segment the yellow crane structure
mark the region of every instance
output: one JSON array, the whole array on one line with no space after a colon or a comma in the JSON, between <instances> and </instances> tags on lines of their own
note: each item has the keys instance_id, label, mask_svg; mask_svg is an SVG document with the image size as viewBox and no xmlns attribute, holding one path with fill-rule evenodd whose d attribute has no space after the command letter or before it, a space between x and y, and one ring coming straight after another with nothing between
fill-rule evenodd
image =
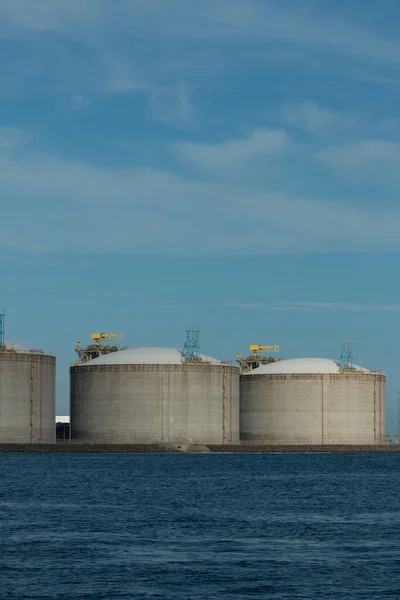
<instances>
[{"instance_id":1,"label":"yellow crane structure","mask_svg":"<svg viewBox=\"0 0 400 600\"><path fill-rule=\"evenodd\" d=\"M277 352L281 351L279 345L273 345L275 346L269 345L250 345L249 350L250 348L250 352L252 352L254 357L257 358L259 352L264 352L262 353L271 352Z\"/></svg>"},{"instance_id":2,"label":"yellow crane structure","mask_svg":"<svg viewBox=\"0 0 400 600\"><path fill-rule=\"evenodd\" d=\"M100 340L102 340L106 342L115 341L119 341L123 340L123 334L119 333L118 334L108 333L92 333L90 338L94 341L96 345L100 345Z\"/></svg>"},{"instance_id":3,"label":"yellow crane structure","mask_svg":"<svg viewBox=\"0 0 400 600\"><path fill-rule=\"evenodd\" d=\"M265 356L265 353L272 352L276 353L281 351L279 345L250 345L249 348L251 354L244 359L238 351L236 360L240 367L242 373L246 373L262 364L266 364L277 361L283 359L270 356Z\"/></svg>"},{"instance_id":4,"label":"yellow crane structure","mask_svg":"<svg viewBox=\"0 0 400 600\"><path fill-rule=\"evenodd\" d=\"M121 333L113 334L115 333L105 333L101 332L91 334L92 343L88 344L86 347L82 347L79 341L76 342L75 350L79 357L79 359L76 364L81 364L98 357L103 354L107 354L122 350L123 348L114 344L110 346L109 342L117 342L123 340L123 334Z\"/></svg>"}]
</instances>

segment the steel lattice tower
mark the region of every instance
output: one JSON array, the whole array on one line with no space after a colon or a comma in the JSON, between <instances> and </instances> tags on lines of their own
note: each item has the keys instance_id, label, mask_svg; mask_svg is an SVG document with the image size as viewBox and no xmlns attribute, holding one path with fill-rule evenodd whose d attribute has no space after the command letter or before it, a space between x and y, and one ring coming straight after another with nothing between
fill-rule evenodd
<instances>
[{"instance_id":1,"label":"steel lattice tower","mask_svg":"<svg viewBox=\"0 0 400 600\"><path fill-rule=\"evenodd\" d=\"M186 329L186 339L184 347L182 351L182 356L183 360L188 361L200 361L200 347L199 343L200 335L200 331L193 326Z\"/></svg>"},{"instance_id":2,"label":"steel lattice tower","mask_svg":"<svg viewBox=\"0 0 400 600\"><path fill-rule=\"evenodd\" d=\"M352 339L347 339L342 341L342 346L340 358L338 362L339 367L344 370L354 370L354 343Z\"/></svg>"}]
</instances>

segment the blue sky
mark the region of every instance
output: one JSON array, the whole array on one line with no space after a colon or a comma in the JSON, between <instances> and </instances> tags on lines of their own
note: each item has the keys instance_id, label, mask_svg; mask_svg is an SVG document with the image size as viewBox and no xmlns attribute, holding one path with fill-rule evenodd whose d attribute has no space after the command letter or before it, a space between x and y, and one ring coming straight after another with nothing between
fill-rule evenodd
<instances>
[{"instance_id":1,"label":"blue sky","mask_svg":"<svg viewBox=\"0 0 400 600\"><path fill-rule=\"evenodd\" d=\"M339 356L343 337L354 337L358 361L368 368L385 370L388 377L388 431L397 427L398 353L400 310L398 267L400 244L400 43L396 37L400 13L398 0L365 1L173 0L0 0L0 177L2 193L0 229L1 303L7 309L7 339L56 352L58 361L58 411L68 407L68 366L74 359L75 340L86 341L93 330L124 332L127 345L183 345L186 325L193 322L201 327L203 352L233 361L238 350L244 353L250 343L280 344L283 356Z\"/></svg>"}]
</instances>

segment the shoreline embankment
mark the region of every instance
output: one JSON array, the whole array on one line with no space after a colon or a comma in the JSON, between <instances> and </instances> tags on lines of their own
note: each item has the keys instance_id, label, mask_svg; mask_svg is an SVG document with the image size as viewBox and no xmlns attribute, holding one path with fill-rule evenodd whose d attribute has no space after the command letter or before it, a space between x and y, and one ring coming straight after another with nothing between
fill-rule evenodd
<instances>
[{"instance_id":1,"label":"shoreline embankment","mask_svg":"<svg viewBox=\"0 0 400 600\"><path fill-rule=\"evenodd\" d=\"M260 445L256 444L226 445L209 445L203 446L197 445L183 446L168 444L110 444L78 443L74 442L68 443L59 442L55 444L24 444L0 443L0 454L5 453L96 453L119 454L134 453L138 454L195 453L355 453L388 452L400 452L400 444L364 445Z\"/></svg>"}]
</instances>

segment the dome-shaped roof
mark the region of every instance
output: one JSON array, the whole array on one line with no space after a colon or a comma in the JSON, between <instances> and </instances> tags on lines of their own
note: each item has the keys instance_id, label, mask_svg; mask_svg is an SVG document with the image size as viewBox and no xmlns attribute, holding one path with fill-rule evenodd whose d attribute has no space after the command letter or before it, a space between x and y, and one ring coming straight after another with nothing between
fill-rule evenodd
<instances>
[{"instance_id":1,"label":"dome-shaped roof","mask_svg":"<svg viewBox=\"0 0 400 600\"><path fill-rule=\"evenodd\" d=\"M262 365L244 374L246 375L279 374L298 374L335 373L339 373L339 367L336 361L325 358L298 358L294 359L284 360ZM368 370L358 366L354 365L354 368L359 371L368 372Z\"/></svg>"},{"instance_id":2,"label":"dome-shaped roof","mask_svg":"<svg viewBox=\"0 0 400 600\"><path fill-rule=\"evenodd\" d=\"M158 347L141 347L117 351L103 355L83 364L83 366L122 364L173 364L177 365L182 363L182 356L180 350L174 348ZM221 364L219 360L200 354L201 360L215 364Z\"/></svg>"}]
</instances>

